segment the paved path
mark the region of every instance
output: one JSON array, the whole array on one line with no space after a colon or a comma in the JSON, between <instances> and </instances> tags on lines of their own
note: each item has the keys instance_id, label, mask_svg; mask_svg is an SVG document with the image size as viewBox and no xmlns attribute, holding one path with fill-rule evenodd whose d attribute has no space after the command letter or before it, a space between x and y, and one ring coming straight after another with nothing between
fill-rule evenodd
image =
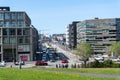
<instances>
[{"instance_id":1,"label":"paved path","mask_svg":"<svg viewBox=\"0 0 120 80\"><path fill-rule=\"evenodd\" d=\"M91 73L81 72L69 71L57 70L46 70L44 71L53 72L59 72L71 74L75 74L88 76L98 77L109 78L116 78L120 79L120 75L116 75L108 74L99 74Z\"/></svg>"}]
</instances>

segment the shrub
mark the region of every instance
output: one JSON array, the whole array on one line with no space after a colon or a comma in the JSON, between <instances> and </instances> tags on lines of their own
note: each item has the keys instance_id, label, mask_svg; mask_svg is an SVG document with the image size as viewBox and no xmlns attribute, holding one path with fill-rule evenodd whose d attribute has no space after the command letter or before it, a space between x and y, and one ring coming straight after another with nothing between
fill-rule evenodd
<instances>
[{"instance_id":1,"label":"shrub","mask_svg":"<svg viewBox=\"0 0 120 80\"><path fill-rule=\"evenodd\" d=\"M101 68L102 67L102 63L97 60L95 60L95 61L90 63L90 67L93 68Z\"/></svg>"},{"instance_id":2,"label":"shrub","mask_svg":"<svg viewBox=\"0 0 120 80\"><path fill-rule=\"evenodd\" d=\"M109 68L107 67L112 68L113 62L111 60L107 60L103 62L103 67L107 68Z\"/></svg>"},{"instance_id":3,"label":"shrub","mask_svg":"<svg viewBox=\"0 0 120 80\"><path fill-rule=\"evenodd\" d=\"M120 63L115 63L110 60L107 60L103 62L99 62L97 59L96 61L89 63L90 64L86 66L89 66L91 68L120 68Z\"/></svg>"}]
</instances>

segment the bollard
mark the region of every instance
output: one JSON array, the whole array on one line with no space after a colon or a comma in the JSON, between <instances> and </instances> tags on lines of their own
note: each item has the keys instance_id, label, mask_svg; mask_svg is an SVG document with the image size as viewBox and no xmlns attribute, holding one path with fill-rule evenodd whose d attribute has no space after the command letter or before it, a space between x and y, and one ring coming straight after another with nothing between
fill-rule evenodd
<instances>
[{"instance_id":1,"label":"bollard","mask_svg":"<svg viewBox=\"0 0 120 80\"><path fill-rule=\"evenodd\" d=\"M12 65L9 67L12 68Z\"/></svg>"},{"instance_id":2,"label":"bollard","mask_svg":"<svg viewBox=\"0 0 120 80\"><path fill-rule=\"evenodd\" d=\"M56 63L56 68L58 68L58 65Z\"/></svg>"},{"instance_id":3,"label":"bollard","mask_svg":"<svg viewBox=\"0 0 120 80\"><path fill-rule=\"evenodd\" d=\"M22 66L20 62L19 67L19 69L22 69Z\"/></svg>"}]
</instances>

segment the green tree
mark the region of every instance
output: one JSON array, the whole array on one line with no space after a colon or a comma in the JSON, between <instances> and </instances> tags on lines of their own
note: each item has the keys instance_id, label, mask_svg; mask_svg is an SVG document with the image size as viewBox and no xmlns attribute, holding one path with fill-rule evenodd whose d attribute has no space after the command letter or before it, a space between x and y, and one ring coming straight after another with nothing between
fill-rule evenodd
<instances>
[{"instance_id":1,"label":"green tree","mask_svg":"<svg viewBox=\"0 0 120 80\"><path fill-rule=\"evenodd\" d=\"M77 47L74 51L74 53L80 57L84 62L86 68L86 63L88 60L88 59L94 51L93 50L90 44L86 43L80 43L80 45L79 43Z\"/></svg>"},{"instance_id":2,"label":"green tree","mask_svg":"<svg viewBox=\"0 0 120 80\"><path fill-rule=\"evenodd\" d=\"M120 55L120 42L115 42L117 43L113 43L110 47L110 53L113 53L114 56L117 57Z\"/></svg>"}]
</instances>

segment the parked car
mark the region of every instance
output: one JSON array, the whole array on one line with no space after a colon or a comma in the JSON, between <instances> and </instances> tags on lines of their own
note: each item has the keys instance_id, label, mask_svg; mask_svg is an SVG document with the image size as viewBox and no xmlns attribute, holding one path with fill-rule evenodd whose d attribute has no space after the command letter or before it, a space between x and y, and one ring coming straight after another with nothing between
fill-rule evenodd
<instances>
[{"instance_id":1,"label":"parked car","mask_svg":"<svg viewBox=\"0 0 120 80\"><path fill-rule=\"evenodd\" d=\"M96 60L101 61L105 60L104 59L104 58L100 56L97 56L93 58Z\"/></svg>"},{"instance_id":2,"label":"parked car","mask_svg":"<svg viewBox=\"0 0 120 80\"><path fill-rule=\"evenodd\" d=\"M15 65L21 65L19 64L24 65L25 65L25 62L23 61L18 62L20 61L16 62L15 61Z\"/></svg>"},{"instance_id":3,"label":"parked car","mask_svg":"<svg viewBox=\"0 0 120 80\"><path fill-rule=\"evenodd\" d=\"M68 63L68 60L67 59L63 59L62 58L61 63Z\"/></svg>"},{"instance_id":4,"label":"parked car","mask_svg":"<svg viewBox=\"0 0 120 80\"><path fill-rule=\"evenodd\" d=\"M5 67L6 66L6 62L4 61L3 61L0 63L0 67Z\"/></svg>"},{"instance_id":5,"label":"parked car","mask_svg":"<svg viewBox=\"0 0 120 80\"><path fill-rule=\"evenodd\" d=\"M109 60L112 60L114 62L120 62L120 58L112 58Z\"/></svg>"},{"instance_id":6,"label":"parked car","mask_svg":"<svg viewBox=\"0 0 120 80\"><path fill-rule=\"evenodd\" d=\"M53 59L51 59L50 62L55 62L55 60Z\"/></svg>"},{"instance_id":7,"label":"parked car","mask_svg":"<svg viewBox=\"0 0 120 80\"><path fill-rule=\"evenodd\" d=\"M44 61L36 61L35 64L37 66L44 66L48 65L48 63Z\"/></svg>"}]
</instances>

